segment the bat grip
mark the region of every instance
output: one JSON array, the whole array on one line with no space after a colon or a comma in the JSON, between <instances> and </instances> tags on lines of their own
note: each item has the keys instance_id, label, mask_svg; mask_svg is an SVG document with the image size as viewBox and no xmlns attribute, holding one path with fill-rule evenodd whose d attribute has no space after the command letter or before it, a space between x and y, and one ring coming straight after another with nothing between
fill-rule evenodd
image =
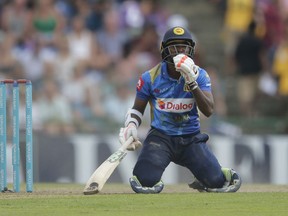
<instances>
[{"instance_id":1,"label":"bat grip","mask_svg":"<svg viewBox=\"0 0 288 216\"><path fill-rule=\"evenodd\" d=\"M124 143L121 147L122 151L126 151L128 146L133 142L134 139L131 135Z\"/></svg>"}]
</instances>

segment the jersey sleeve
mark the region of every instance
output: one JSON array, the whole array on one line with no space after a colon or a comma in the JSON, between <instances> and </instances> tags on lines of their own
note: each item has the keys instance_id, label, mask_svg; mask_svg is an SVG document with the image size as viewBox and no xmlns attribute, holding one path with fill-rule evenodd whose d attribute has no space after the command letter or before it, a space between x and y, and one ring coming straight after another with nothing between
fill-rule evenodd
<instances>
[{"instance_id":1,"label":"jersey sleeve","mask_svg":"<svg viewBox=\"0 0 288 216\"><path fill-rule=\"evenodd\" d=\"M210 78L208 74L204 69L200 68L199 70L200 73L198 78L197 81L199 88L204 91L208 91L211 92L211 82Z\"/></svg>"},{"instance_id":2,"label":"jersey sleeve","mask_svg":"<svg viewBox=\"0 0 288 216\"><path fill-rule=\"evenodd\" d=\"M149 72L148 71L144 73L143 73L139 79L137 84L136 91L136 97L143 100L147 100L148 101L151 95L150 91L151 87L151 80Z\"/></svg>"}]
</instances>

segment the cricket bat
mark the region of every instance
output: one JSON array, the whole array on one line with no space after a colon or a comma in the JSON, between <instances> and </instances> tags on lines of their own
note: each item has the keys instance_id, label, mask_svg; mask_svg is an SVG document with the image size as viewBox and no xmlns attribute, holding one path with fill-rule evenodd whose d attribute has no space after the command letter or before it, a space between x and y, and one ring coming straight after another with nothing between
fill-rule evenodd
<instances>
[{"instance_id":1,"label":"cricket bat","mask_svg":"<svg viewBox=\"0 0 288 216\"><path fill-rule=\"evenodd\" d=\"M114 171L120 163L123 158L127 155L127 148L133 141L133 137L129 137L129 139L115 152L108 158L96 169L87 182L85 187L83 191L84 195L91 195L99 193L102 189L104 185Z\"/></svg>"}]
</instances>

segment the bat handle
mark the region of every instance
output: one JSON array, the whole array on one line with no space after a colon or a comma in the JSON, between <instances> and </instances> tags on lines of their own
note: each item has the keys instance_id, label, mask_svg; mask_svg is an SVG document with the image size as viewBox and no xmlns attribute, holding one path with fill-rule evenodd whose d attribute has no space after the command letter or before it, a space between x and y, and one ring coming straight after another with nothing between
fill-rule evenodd
<instances>
[{"instance_id":1,"label":"bat handle","mask_svg":"<svg viewBox=\"0 0 288 216\"><path fill-rule=\"evenodd\" d=\"M128 146L133 142L134 138L132 136L130 137L125 141L127 142L123 142L125 143L121 146L122 151L126 151Z\"/></svg>"}]
</instances>

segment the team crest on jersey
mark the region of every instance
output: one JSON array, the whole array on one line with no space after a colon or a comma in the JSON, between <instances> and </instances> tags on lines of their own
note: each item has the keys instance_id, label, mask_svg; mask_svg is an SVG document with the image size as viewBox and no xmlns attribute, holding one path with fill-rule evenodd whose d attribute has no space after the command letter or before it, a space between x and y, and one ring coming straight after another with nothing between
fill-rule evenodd
<instances>
[{"instance_id":1,"label":"team crest on jersey","mask_svg":"<svg viewBox=\"0 0 288 216\"><path fill-rule=\"evenodd\" d=\"M182 35L186 32L185 31L184 29L180 27L177 27L173 29L173 33L177 35Z\"/></svg>"},{"instance_id":2,"label":"team crest on jersey","mask_svg":"<svg viewBox=\"0 0 288 216\"><path fill-rule=\"evenodd\" d=\"M142 78L143 77L140 77L137 84L137 89L139 92L142 88L144 84L144 82Z\"/></svg>"},{"instance_id":3,"label":"team crest on jersey","mask_svg":"<svg viewBox=\"0 0 288 216\"><path fill-rule=\"evenodd\" d=\"M194 99L192 98L159 98L158 100L157 98L156 109L163 111L175 113L181 113L185 112L190 111L193 109L194 103Z\"/></svg>"},{"instance_id":4,"label":"team crest on jersey","mask_svg":"<svg viewBox=\"0 0 288 216\"><path fill-rule=\"evenodd\" d=\"M165 109L165 102L163 100L159 99L157 99L157 103L158 107L162 110Z\"/></svg>"}]
</instances>

